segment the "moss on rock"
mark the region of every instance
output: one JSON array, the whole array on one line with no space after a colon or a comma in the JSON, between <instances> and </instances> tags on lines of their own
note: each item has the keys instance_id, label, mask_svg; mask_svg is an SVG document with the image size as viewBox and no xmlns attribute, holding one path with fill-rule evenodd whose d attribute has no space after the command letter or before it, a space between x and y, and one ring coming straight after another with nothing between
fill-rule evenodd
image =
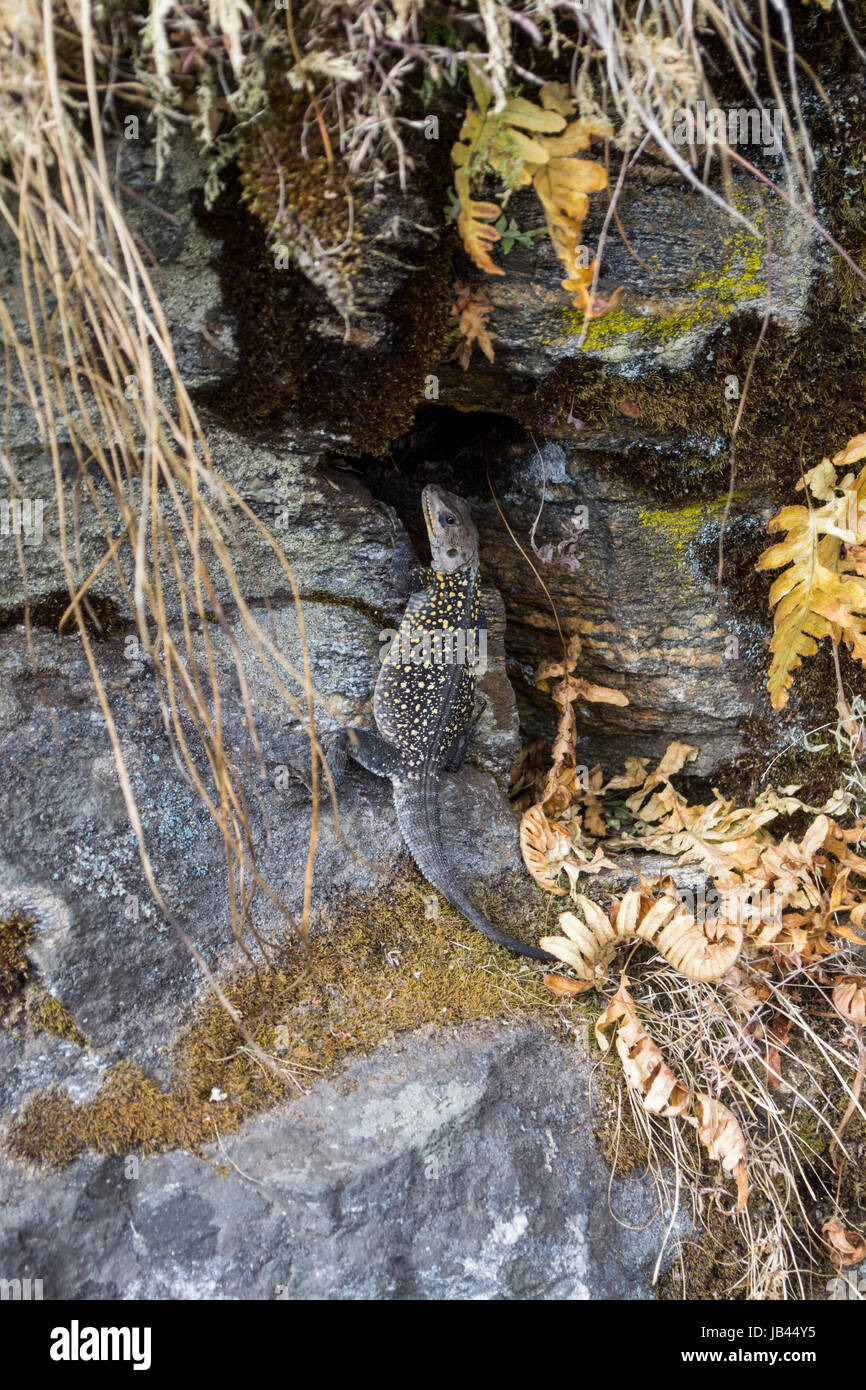
<instances>
[{"instance_id":1,"label":"moss on rock","mask_svg":"<svg viewBox=\"0 0 866 1390\"><path fill-rule=\"evenodd\" d=\"M447 1028L484 1019L522 1017L553 1021L558 1010L538 968L487 943L423 883L396 879L368 902L344 902L326 915L334 920L330 930L313 936L308 950L289 942L270 960L222 982L226 993L258 1045L274 1060L274 1070L263 1067L221 1005L209 996L202 1000L174 1046L171 1083L165 1092L130 1061L109 1069L94 1099L77 1103L56 1086L31 1095L12 1119L6 1140L12 1155L39 1166L63 1166L83 1151L156 1153L180 1147L196 1151L219 1134L234 1131L250 1116L300 1094L318 1078L334 1074L352 1057L365 1054L398 1033L431 1024ZM499 908L515 908L509 889L497 901Z\"/></svg>"},{"instance_id":2,"label":"moss on rock","mask_svg":"<svg viewBox=\"0 0 866 1390\"><path fill-rule=\"evenodd\" d=\"M83 1047L85 1043L85 1039L71 1014L57 998L47 990L33 990L27 1000L26 1011L27 1017L37 1031L46 1032Z\"/></svg>"},{"instance_id":3,"label":"moss on rock","mask_svg":"<svg viewBox=\"0 0 866 1390\"><path fill-rule=\"evenodd\" d=\"M27 949L33 937L34 919L25 916L21 911L16 909L7 918L0 920L0 998L14 994L25 984L29 975L30 965L27 955Z\"/></svg>"}]
</instances>

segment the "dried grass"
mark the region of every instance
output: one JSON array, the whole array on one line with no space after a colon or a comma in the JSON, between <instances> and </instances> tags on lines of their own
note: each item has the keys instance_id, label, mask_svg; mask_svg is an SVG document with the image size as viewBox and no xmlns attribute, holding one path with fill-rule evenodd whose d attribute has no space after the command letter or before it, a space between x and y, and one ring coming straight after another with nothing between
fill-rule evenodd
<instances>
[{"instance_id":1,"label":"dried grass","mask_svg":"<svg viewBox=\"0 0 866 1390\"><path fill-rule=\"evenodd\" d=\"M0 108L10 169L0 180L0 214L18 245L21 303L0 302L0 322L7 363L6 439L13 406L25 402L53 472L60 554L70 602L63 621L76 624L111 743L129 818L135 831L150 892L166 919L175 919L155 877L136 800L88 622L93 610L87 593L104 570L110 569L137 628L141 648L152 663L164 723L178 768L194 787L218 829L224 849L232 929L239 943L256 931L251 906L257 889L267 894L290 926L307 936L318 813L318 759L314 757L314 807L302 915L297 923L258 871L243 776L224 744L224 707L212 624L215 619L234 661L249 742L264 774L243 662L223 605L227 595L260 661L316 747L315 703L297 584L278 542L212 464L205 435L178 370L171 337L143 257L115 199L103 141L88 0L78 10L92 148L83 139L60 72L53 12L28 1L19 16L26 43L12 48L19 80L0 89ZM294 596L303 654L302 667L293 666L249 608L239 578L239 517L254 527L278 561ZM105 553L90 573L82 573L79 545L79 503L71 498L64 471L70 449L76 464L75 497L94 509L105 531ZM24 495L6 452L6 468L12 497ZM26 552L19 539L19 560L26 589ZM198 952L175 922L204 970Z\"/></svg>"}]
</instances>

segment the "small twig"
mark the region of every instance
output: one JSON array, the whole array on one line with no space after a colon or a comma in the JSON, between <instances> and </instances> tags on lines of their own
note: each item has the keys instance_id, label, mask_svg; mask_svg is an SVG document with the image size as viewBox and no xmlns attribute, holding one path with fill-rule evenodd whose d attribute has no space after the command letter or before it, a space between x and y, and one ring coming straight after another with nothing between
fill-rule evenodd
<instances>
[{"instance_id":1,"label":"small twig","mask_svg":"<svg viewBox=\"0 0 866 1390\"><path fill-rule=\"evenodd\" d=\"M836 1152L846 1129L853 1115L857 1109L866 1070L866 1048L863 1041L862 1028L857 1028L858 1050L858 1062L856 1074L852 1084L850 1096L847 1108L834 1134L829 1147L829 1157L841 1175L842 1161L837 1161Z\"/></svg>"}]
</instances>

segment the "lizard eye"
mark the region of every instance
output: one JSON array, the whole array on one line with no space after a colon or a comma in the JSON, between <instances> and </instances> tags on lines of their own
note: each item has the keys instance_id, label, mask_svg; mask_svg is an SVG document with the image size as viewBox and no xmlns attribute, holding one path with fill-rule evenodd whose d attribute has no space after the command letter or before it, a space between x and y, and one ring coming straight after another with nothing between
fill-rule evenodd
<instances>
[{"instance_id":1,"label":"lizard eye","mask_svg":"<svg viewBox=\"0 0 866 1390\"><path fill-rule=\"evenodd\" d=\"M439 519L441 524L448 525L452 525L456 524L456 519L453 515L442 513Z\"/></svg>"}]
</instances>

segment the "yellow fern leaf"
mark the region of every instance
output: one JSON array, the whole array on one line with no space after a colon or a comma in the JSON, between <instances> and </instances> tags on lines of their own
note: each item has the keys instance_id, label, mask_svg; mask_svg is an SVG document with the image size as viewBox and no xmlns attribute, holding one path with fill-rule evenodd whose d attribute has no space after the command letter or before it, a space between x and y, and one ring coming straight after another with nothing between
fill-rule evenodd
<instances>
[{"instance_id":1,"label":"yellow fern leaf","mask_svg":"<svg viewBox=\"0 0 866 1390\"><path fill-rule=\"evenodd\" d=\"M560 157L574 155L588 148L592 136L609 138L613 133L611 125L608 121L594 118L582 117L570 123L561 135L551 135L546 137L545 144L550 157Z\"/></svg>"},{"instance_id":2,"label":"yellow fern leaf","mask_svg":"<svg viewBox=\"0 0 866 1390\"><path fill-rule=\"evenodd\" d=\"M489 254L490 247L500 240L500 234L492 224L502 213L498 204L474 200L470 197L468 172L466 168L460 168L455 176L455 184L460 204L460 211L457 222L458 230L466 250L476 265L490 274L503 275L504 271L493 263Z\"/></svg>"},{"instance_id":3,"label":"yellow fern leaf","mask_svg":"<svg viewBox=\"0 0 866 1390\"><path fill-rule=\"evenodd\" d=\"M500 215L498 204L475 202L471 196L471 180L485 169L495 173L509 191L532 184L544 208L549 235L567 274L562 286L570 292L573 303L591 318L611 307L616 297L594 306L588 296L595 266L587 265L581 244L581 226L588 209L588 195L607 186L606 170L598 163L576 157L595 135L609 136L613 130L604 118L581 117L568 123L575 104L564 85L545 83L540 92L541 105L520 97L511 98L498 113L491 110L491 90L477 62L471 64L470 79L477 106L470 106L451 154L455 170L455 187L460 207L457 226L466 249L476 265L488 273L504 274L490 259L490 247L500 237L488 224Z\"/></svg>"},{"instance_id":4,"label":"yellow fern leaf","mask_svg":"<svg viewBox=\"0 0 866 1390\"><path fill-rule=\"evenodd\" d=\"M533 186L545 210L549 227L580 228L588 210L588 194L603 189L607 184L607 176L604 167L592 161L560 156L548 160L536 173L533 179Z\"/></svg>"},{"instance_id":5,"label":"yellow fern leaf","mask_svg":"<svg viewBox=\"0 0 866 1390\"><path fill-rule=\"evenodd\" d=\"M824 464L807 475L807 484L816 498L829 497L821 507L784 506L768 525L771 532L787 531L786 539L766 549L755 566L760 571L787 566L771 587L768 604L775 609L775 631L771 644L772 660L768 680L773 707L780 710L787 703L795 669L817 650L817 642L825 636L849 642L856 657L866 665L866 579L852 571L856 562L846 551L864 539L851 525L857 526L866 470L855 480L852 474L833 490ZM859 456L856 439L837 458L846 462Z\"/></svg>"}]
</instances>

